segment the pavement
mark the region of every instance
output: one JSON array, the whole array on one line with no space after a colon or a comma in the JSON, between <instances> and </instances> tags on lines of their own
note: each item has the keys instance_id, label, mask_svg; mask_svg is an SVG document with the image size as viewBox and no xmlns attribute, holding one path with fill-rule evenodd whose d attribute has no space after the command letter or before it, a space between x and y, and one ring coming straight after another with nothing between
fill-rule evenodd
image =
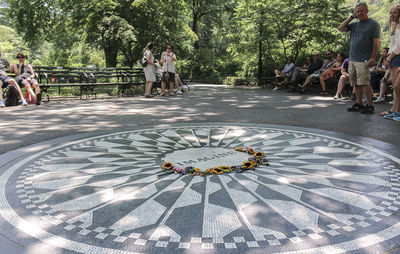
<instances>
[{"instance_id":1,"label":"pavement","mask_svg":"<svg viewBox=\"0 0 400 254\"><path fill-rule=\"evenodd\" d=\"M400 147L399 122L384 119L377 113L389 109L388 103L375 105L375 113L370 115L346 112L353 102L346 100L335 101L331 97L308 94L302 95L263 88L235 87L195 84L190 91L180 95L147 99L141 96L90 100L52 100L39 106L0 108L0 215L0 239L1 253L222 253L396 253L400 245L400 194ZM248 145L265 152L270 164L242 174L234 173L204 177L159 174L162 163L170 161L183 168L189 164L201 168L223 165L240 165L249 155L232 152L234 147Z\"/></svg>"}]
</instances>

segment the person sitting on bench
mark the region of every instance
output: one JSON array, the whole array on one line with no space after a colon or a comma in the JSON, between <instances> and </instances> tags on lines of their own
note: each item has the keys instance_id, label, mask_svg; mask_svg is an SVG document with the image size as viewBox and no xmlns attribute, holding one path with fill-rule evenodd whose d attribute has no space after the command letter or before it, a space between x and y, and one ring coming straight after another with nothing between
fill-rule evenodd
<instances>
[{"instance_id":1,"label":"person sitting on bench","mask_svg":"<svg viewBox=\"0 0 400 254\"><path fill-rule=\"evenodd\" d=\"M34 103L36 103L36 105L40 105L41 101L41 97L40 88L38 83L35 78L34 80L35 75L34 71L31 65L23 63L25 62L26 56L22 53L18 53L16 57L18 59L19 63L14 70L16 75L16 79L18 83L21 88L25 88L28 93L30 98L29 102ZM33 93L32 87L36 90Z\"/></svg>"},{"instance_id":2,"label":"person sitting on bench","mask_svg":"<svg viewBox=\"0 0 400 254\"><path fill-rule=\"evenodd\" d=\"M295 66L293 62L293 58L292 57L288 57L287 60L287 62L283 70L282 71L278 70L274 70L276 77L275 75L276 81L276 85L274 89L273 90L275 91L279 89L279 85L280 86L289 81L291 75L295 68ZM283 80L281 79L285 80L283 82L279 82L279 80Z\"/></svg>"},{"instance_id":3,"label":"person sitting on bench","mask_svg":"<svg viewBox=\"0 0 400 254\"><path fill-rule=\"evenodd\" d=\"M0 107L5 107L5 104L3 100L3 89L5 88L9 85L14 86L17 91L21 100L21 105L26 106L28 106L28 104L24 98L23 98L21 90L14 79L12 79L7 76L6 69L9 65L9 71L13 71L14 67L14 65L10 62L2 58L2 53L0 49Z\"/></svg>"}]
</instances>

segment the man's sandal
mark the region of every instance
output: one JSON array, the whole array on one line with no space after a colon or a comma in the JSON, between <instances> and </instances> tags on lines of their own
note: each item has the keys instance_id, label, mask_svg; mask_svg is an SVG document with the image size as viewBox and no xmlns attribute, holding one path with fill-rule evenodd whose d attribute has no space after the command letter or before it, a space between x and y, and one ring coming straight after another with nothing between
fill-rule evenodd
<instances>
[{"instance_id":1,"label":"man's sandal","mask_svg":"<svg viewBox=\"0 0 400 254\"><path fill-rule=\"evenodd\" d=\"M394 113L390 110L382 112L381 111L380 116L383 116L388 115Z\"/></svg>"}]
</instances>

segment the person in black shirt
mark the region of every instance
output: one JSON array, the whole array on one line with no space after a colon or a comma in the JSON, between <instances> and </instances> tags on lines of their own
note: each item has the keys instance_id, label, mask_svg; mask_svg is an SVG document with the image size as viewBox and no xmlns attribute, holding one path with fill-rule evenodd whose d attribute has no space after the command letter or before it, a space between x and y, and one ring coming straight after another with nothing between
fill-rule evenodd
<instances>
[{"instance_id":1,"label":"person in black shirt","mask_svg":"<svg viewBox=\"0 0 400 254\"><path fill-rule=\"evenodd\" d=\"M296 67L292 75L292 78L291 83L293 84L297 82L301 83L304 82L304 81L308 75L312 74L316 71L317 71L322 67L323 63L323 62L320 58L320 56L318 52L315 52L313 57L314 59L314 61L306 68L302 68Z\"/></svg>"}]
</instances>

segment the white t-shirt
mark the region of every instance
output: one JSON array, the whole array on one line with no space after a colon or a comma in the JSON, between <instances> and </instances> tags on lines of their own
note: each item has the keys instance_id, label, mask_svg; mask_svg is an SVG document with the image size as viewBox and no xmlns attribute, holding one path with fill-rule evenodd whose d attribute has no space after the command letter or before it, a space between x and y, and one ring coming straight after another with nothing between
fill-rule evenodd
<instances>
[{"instance_id":1,"label":"white t-shirt","mask_svg":"<svg viewBox=\"0 0 400 254\"><path fill-rule=\"evenodd\" d=\"M393 35L391 35L390 45L389 54L394 53L396 55L400 54L400 29L396 27L395 34Z\"/></svg>"},{"instance_id":2,"label":"white t-shirt","mask_svg":"<svg viewBox=\"0 0 400 254\"><path fill-rule=\"evenodd\" d=\"M162 71L165 72L169 71L167 72L175 73L175 69L174 62L172 59L172 54L174 54L173 52L169 53L171 54L167 56L167 52L164 51L161 56L161 58L164 62L163 61L163 66Z\"/></svg>"}]
</instances>

